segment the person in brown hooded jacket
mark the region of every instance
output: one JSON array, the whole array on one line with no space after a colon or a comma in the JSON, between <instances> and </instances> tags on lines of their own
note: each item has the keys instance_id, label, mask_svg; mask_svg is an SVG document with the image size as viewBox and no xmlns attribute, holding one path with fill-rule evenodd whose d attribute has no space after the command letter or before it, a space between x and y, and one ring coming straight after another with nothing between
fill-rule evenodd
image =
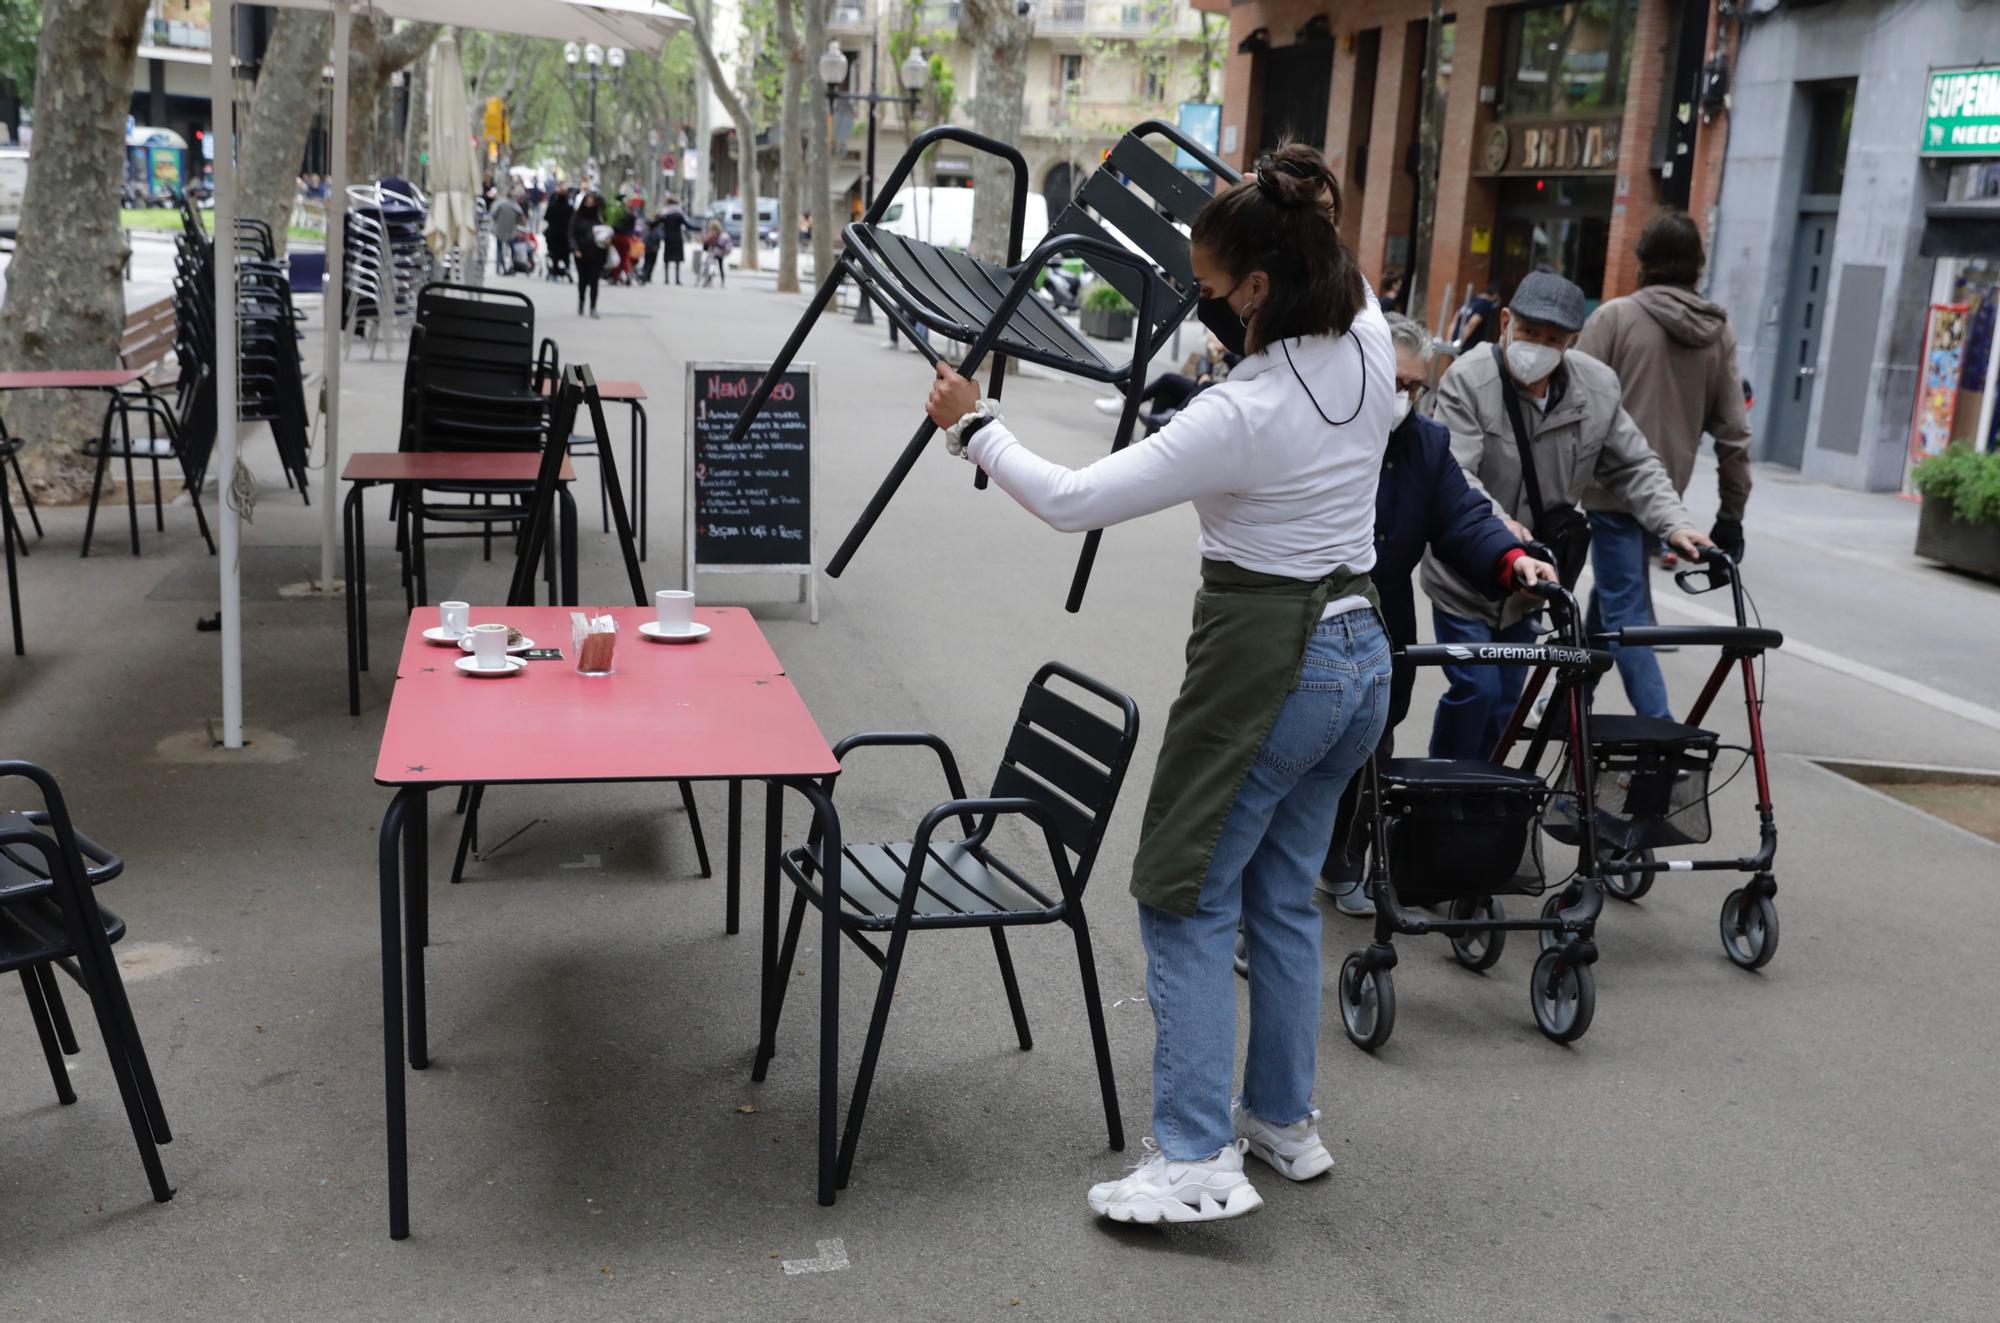
<instances>
[{"instance_id":1,"label":"person in brown hooded jacket","mask_svg":"<svg viewBox=\"0 0 2000 1323\"><path fill-rule=\"evenodd\" d=\"M1685 493L1704 433L1713 436L1718 465L1719 513L1710 537L1720 548L1739 559L1743 550L1743 514L1751 486L1747 424L1733 332L1725 309L1694 292L1706 262L1699 230L1685 211L1665 210L1648 222L1637 244L1641 288L1631 295L1606 301L1587 319L1577 347L1613 368L1620 380L1623 406L1663 462L1677 494ZM1652 623L1648 576L1648 536L1617 496L1594 486L1582 498L1592 526L1591 556L1595 582L1589 605L1592 633ZM1650 649L1613 649L1628 697L1639 716L1670 717L1665 684Z\"/></svg>"}]
</instances>

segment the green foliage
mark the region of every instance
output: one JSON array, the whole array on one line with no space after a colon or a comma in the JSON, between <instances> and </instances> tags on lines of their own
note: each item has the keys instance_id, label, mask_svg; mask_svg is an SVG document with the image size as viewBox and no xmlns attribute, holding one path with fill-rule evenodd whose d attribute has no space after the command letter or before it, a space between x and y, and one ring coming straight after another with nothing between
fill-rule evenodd
<instances>
[{"instance_id":1,"label":"green foliage","mask_svg":"<svg viewBox=\"0 0 2000 1323\"><path fill-rule=\"evenodd\" d=\"M38 40L41 23L42 0L0 0L0 82L12 83L24 103L33 100Z\"/></svg>"},{"instance_id":2,"label":"green foliage","mask_svg":"<svg viewBox=\"0 0 2000 1323\"><path fill-rule=\"evenodd\" d=\"M1091 284L1084 293L1081 300L1081 307L1086 310L1114 313L1133 314L1136 310L1117 288L1107 281L1099 280Z\"/></svg>"},{"instance_id":3,"label":"green foliage","mask_svg":"<svg viewBox=\"0 0 2000 1323\"><path fill-rule=\"evenodd\" d=\"M1965 444L1953 444L1940 453L1926 458L1913 469L1912 478L1919 491L1927 498L1950 500L1957 518L1972 522L2000 524L2000 452L1982 453Z\"/></svg>"}]
</instances>

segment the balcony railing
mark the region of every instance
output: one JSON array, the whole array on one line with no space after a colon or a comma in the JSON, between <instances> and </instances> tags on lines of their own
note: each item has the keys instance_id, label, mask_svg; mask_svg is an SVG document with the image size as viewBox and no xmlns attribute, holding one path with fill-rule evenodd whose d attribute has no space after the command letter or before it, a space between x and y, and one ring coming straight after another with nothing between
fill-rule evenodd
<instances>
[{"instance_id":1,"label":"balcony railing","mask_svg":"<svg viewBox=\"0 0 2000 1323\"><path fill-rule=\"evenodd\" d=\"M1189 5L1168 0L1042 0L1035 17L1036 30L1046 32L1066 32L1083 31L1130 34L1146 32L1198 34L1200 18Z\"/></svg>"}]
</instances>

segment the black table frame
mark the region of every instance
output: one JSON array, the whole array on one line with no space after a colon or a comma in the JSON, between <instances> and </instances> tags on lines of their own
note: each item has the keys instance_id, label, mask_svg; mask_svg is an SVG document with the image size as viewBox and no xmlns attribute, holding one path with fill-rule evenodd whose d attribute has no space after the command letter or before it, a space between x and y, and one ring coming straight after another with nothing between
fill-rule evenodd
<instances>
[{"instance_id":1,"label":"black table frame","mask_svg":"<svg viewBox=\"0 0 2000 1323\"><path fill-rule=\"evenodd\" d=\"M407 1086L403 1063L419 1071L428 1067L424 950L429 944L428 800L436 784L400 785L386 810L379 835L379 902L390 1238L399 1241L409 1236ZM840 859L841 839L838 815L820 777L689 778L728 781L729 809L726 885L727 932L737 933L740 894L742 785L745 780L762 780L766 787L759 1034L752 1079L761 1083L775 1051L776 1008L783 971L778 971L783 795L788 788L805 798L813 810L814 832L827 859ZM840 894L836 872L822 894L821 1018L816 1191L819 1204L831 1207L837 1192Z\"/></svg>"}]
</instances>

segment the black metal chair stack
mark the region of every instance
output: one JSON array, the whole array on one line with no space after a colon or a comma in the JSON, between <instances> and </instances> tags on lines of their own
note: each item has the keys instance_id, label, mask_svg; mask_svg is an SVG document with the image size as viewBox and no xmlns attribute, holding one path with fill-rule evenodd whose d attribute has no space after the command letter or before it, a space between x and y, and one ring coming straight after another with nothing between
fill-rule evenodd
<instances>
[{"instance_id":1,"label":"black metal chair stack","mask_svg":"<svg viewBox=\"0 0 2000 1323\"><path fill-rule=\"evenodd\" d=\"M160 1203L173 1197L155 1146L172 1141L159 1096L111 948L127 931L122 920L97 904L91 888L121 875L123 862L75 830L55 779L41 767L22 761L0 761L0 779L23 778L39 789L42 808L0 813L0 973L18 972L59 1102L72 1105L77 1099L63 1057L80 1051L54 975L58 968L76 981L89 996L153 1196Z\"/></svg>"},{"instance_id":2,"label":"black metal chair stack","mask_svg":"<svg viewBox=\"0 0 2000 1323\"><path fill-rule=\"evenodd\" d=\"M432 281L418 295L405 374L401 449L420 451L539 451L549 441L551 396L545 382L553 382L557 369L553 341L536 342L533 303L520 293ZM527 522L529 507L513 496L496 505L490 488L427 487L405 512L400 509L412 558L414 602L428 601L424 551L427 540L478 537L488 560L495 529L517 534ZM430 500L430 494L465 498L458 502ZM457 531L431 532L433 522Z\"/></svg>"},{"instance_id":3,"label":"black metal chair stack","mask_svg":"<svg viewBox=\"0 0 2000 1323\"><path fill-rule=\"evenodd\" d=\"M1020 250L1028 187L1026 161L1013 146L951 125L931 129L913 140L863 219L844 228L842 254L740 416L730 442L739 444L842 281L850 278L935 363L927 331L971 346L958 370L970 377L992 356L988 397L1000 397L1007 359L1018 359L1113 386L1126 396L1112 450L1124 448L1133 438L1147 366L1195 305L1199 291L1189 266L1186 228L1213 194L1145 142L1157 135L1199 161L1213 179L1233 184L1240 174L1172 126L1157 120L1142 123L1123 136L1025 260ZM891 233L879 222L925 153L947 140L1005 160L1013 170L1014 185L1007 262L1002 265ZM1075 328L1031 293L1037 277L1051 259L1078 256L1133 304L1138 313L1133 354L1124 364L1113 365ZM927 418L915 433L826 568L838 578L937 430ZM1078 611L1102 533L1087 533L1065 606Z\"/></svg>"},{"instance_id":4,"label":"black metal chair stack","mask_svg":"<svg viewBox=\"0 0 2000 1323\"><path fill-rule=\"evenodd\" d=\"M1111 1148L1123 1149L1123 1137L1090 936L1081 901L1139 736L1139 712L1131 697L1053 660L1038 670L1027 690L988 798L967 798L952 751L939 736L921 732L860 734L833 746L844 767L853 750L881 746L929 748L939 759L950 798L925 814L910 844L844 844L818 836L783 856L782 867L796 888L777 965L764 971L769 1020L753 1077L764 1078L808 903L823 905L827 890L837 894L839 930L883 971L837 1160L837 1186L847 1184L908 936L916 930L982 928L989 932L1020 1047L1027 1051L1033 1044L1006 937L1007 927L1065 923L1074 936ZM1039 884L998 857L988 843L1001 816L1023 817L1042 833L1055 885ZM1116 712L1114 720L1069 696L1077 690ZM956 819L963 839L940 841L934 835ZM837 979L837 943L822 952ZM822 787L830 799L835 781L829 777ZM832 1202L832 1191L821 1189L821 1203ZM1052 677L1066 682L1063 690L1050 688ZM870 939L887 935L886 951Z\"/></svg>"}]
</instances>

